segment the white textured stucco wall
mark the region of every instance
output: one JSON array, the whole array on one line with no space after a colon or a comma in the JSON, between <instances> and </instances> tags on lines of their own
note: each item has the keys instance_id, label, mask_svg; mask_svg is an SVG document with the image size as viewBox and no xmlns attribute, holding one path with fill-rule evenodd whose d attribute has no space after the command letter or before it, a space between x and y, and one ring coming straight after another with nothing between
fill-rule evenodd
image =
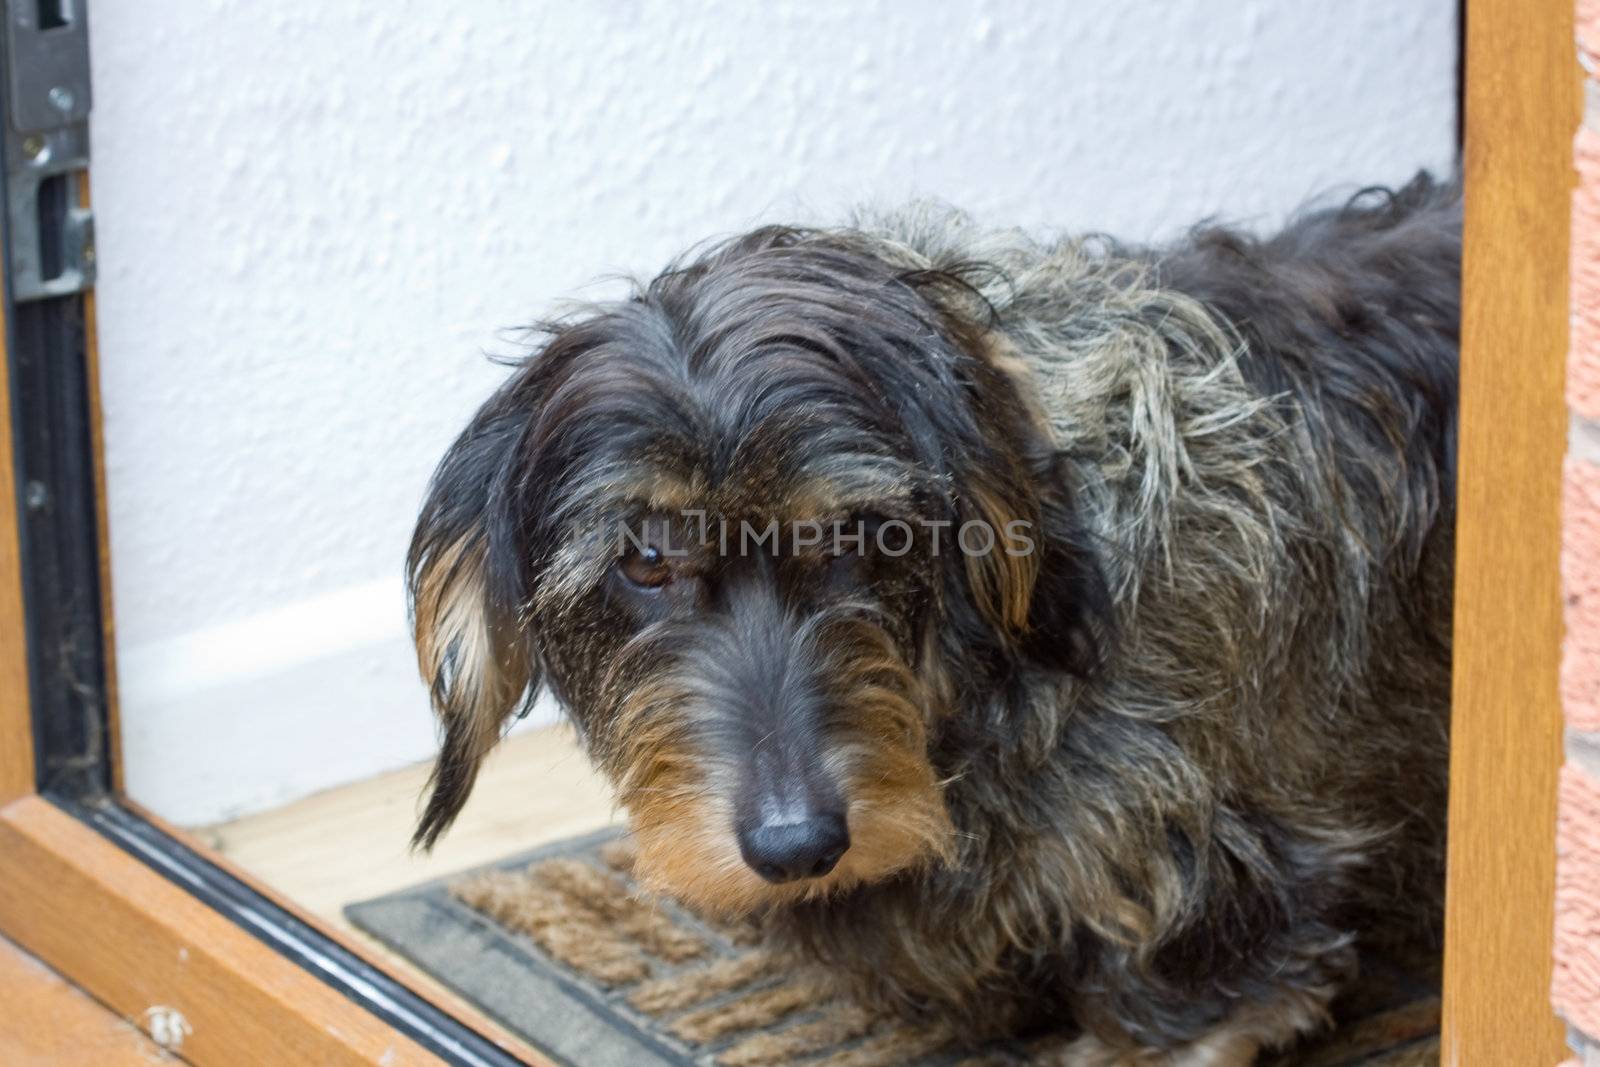
<instances>
[{"instance_id":1,"label":"white textured stucco wall","mask_svg":"<svg viewBox=\"0 0 1600 1067\"><path fill-rule=\"evenodd\" d=\"M163 5L97 2L90 11L95 89L93 185L101 276L98 299L125 762L132 795L180 824L215 820L426 755L432 730L405 648L398 566L426 477L444 446L500 375L479 353L508 348L495 331L536 319L560 297L607 291L585 283L608 271L650 272L690 242L767 220L828 220L853 201L936 194L996 221L1152 236L1211 213L1266 223L1326 187L1406 178L1418 165L1449 166L1454 118L1455 0L1260 0L737 3L407 3L365 0L327 6L184 0Z\"/></svg>"}]
</instances>

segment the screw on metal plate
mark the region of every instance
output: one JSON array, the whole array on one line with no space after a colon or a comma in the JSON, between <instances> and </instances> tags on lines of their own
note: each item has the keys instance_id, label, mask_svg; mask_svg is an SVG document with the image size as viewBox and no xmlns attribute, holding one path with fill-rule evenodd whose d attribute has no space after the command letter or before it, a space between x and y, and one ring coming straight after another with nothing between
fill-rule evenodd
<instances>
[{"instance_id":1,"label":"screw on metal plate","mask_svg":"<svg viewBox=\"0 0 1600 1067\"><path fill-rule=\"evenodd\" d=\"M34 0L4 0L7 115L4 142L10 283L17 302L66 295L89 289L95 279L92 212L82 205L80 184L89 161L88 118L91 106L86 0L52 4Z\"/></svg>"}]
</instances>

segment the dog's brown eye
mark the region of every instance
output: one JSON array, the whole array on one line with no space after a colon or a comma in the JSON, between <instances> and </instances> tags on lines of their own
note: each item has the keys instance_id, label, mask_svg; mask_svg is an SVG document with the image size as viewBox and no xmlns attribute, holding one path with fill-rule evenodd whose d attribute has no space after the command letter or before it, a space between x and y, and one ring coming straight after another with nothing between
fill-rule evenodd
<instances>
[{"instance_id":1,"label":"dog's brown eye","mask_svg":"<svg viewBox=\"0 0 1600 1067\"><path fill-rule=\"evenodd\" d=\"M625 578L635 585L643 588L654 589L666 585L672 578L672 569L665 555L657 548L651 546L643 549L631 551L619 561L618 566Z\"/></svg>"}]
</instances>

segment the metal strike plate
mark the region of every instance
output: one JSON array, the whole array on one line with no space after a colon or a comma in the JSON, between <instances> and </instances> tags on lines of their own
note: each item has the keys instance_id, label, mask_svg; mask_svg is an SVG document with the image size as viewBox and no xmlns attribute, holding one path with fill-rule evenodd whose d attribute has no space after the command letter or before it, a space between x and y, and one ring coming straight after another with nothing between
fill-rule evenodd
<instances>
[{"instance_id":1,"label":"metal strike plate","mask_svg":"<svg viewBox=\"0 0 1600 1067\"><path fill-rule=\"evenodd\" d=\"M8 102L4 146L10 251L9 274L15 300L23 301L74 294L91 287L94 279L93 218L89 209L81 205L83 173L89 162L88 118L91 104L86 0L4 0Z\"/></svg>"}]
</instances>

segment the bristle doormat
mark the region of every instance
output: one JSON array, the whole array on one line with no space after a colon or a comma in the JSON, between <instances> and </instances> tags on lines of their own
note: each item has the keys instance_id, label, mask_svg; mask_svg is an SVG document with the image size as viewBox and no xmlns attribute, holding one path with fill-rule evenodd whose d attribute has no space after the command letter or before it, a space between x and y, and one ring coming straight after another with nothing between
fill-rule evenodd
<instances>
[{"instance_id":1,"label":"bristle doormat","mask_svg":"<svg viewBox=\"0 0 1600 1067\"><path fill-rule=\"evenodd\" d=\"M760 948L749 929L706 922L665 901L637 897L631 879L632 845L617 829L554 844L494 865L346 908L351 921L478 1005L482 1010L558 1061L586 1067L749 1067L778 1064L799 1067L993 1067L1050 1062L1065 1038L992 1046L975 1052L959 1046L957 1035L938 1025L914 1026L872 1014L816 984L791 976ZM1361 987L1335 1007L1339 1025L1331 1035L1266 1061L1273 1067L1417 1067L1438 1064L1439 1001L1436 982L1370 964Z\"/></svg>"}]
</instances>

